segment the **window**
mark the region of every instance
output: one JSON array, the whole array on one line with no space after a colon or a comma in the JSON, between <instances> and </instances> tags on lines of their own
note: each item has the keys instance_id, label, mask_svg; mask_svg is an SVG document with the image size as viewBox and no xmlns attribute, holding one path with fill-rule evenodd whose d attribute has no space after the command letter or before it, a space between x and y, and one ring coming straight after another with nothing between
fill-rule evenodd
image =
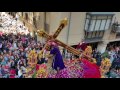
<instances>
[{"instance_id":1,"label":"window","mask_svg":"<svg viewBox=\"0 0 120 90\"><path fill-rule=\"evenodd\" d=\"M105 30L109 29L110 24L111 20L112 19L108 19L106 23Z\"/></svg>"},{"instance_id":2,"label":"window","mask_svg":"<svg viewBox=\"0 0 120 90\"><path fill-rule=\"evenodd\" d=\"M87 39L94 38L99 38L103 37L104 33L104 31L95 31L93 32L89 32L85 33L85 38L89 38Z\"/></svg>"},{"instance_id":3,"label":"window","mask_svg":"<svg viewBox=\"0 0 120 90\"><path fill-rule=\"evenodd\" d=\"M90 32L89 31L88 36L87 38L91 38L92 34L92 32Z\"/></svg>"},{"instance_id":4,"label":"window","mask_svg":"<svg viewBox=\"0 0 120 90\"><path fill-rule=\"evenodd\" d=\"M103 37L105 31L108 30L109 30L110 25L112 20L113 14L114 13L106 12L95 12L91 13L92 14L88 13L86 14L85 29L85 38L94 38L99 37L97 38L102 37Z\"/></svg>"},{"instance_id":5,"label":"window","mask_svg":"<svg viewBox=\"0 0 120 90\"><path fill-rule=\"evenodd\" d=\"M92 32L92 38L94 38L96 36L96 32Z\"/></svg>"},{"instance_id":6,"label":"window","mask_svg":"<svg viewBox=\"0 0 120 90\"><path fill-rule=\"evenodd\" d=\"M94 31L95 21L96 20L91 20L90 27L89 31Z\"/></svg>"},{"instance_id":7,"label":"window","mask_svg":"<svg viewBox=\"0 0 120 90\"><path fill-rule=\"evenodd\" d=\"M89 20L90 19L86 19L85 30L88 30Z\"/></svg>"},{"instance_id":8,"label":"window","mask_svg":"<svg viewBox=\"0 0 120 90\"><path fill-rule=\"evenodd\" d=\"M101 23L101 20L97 20L96 23L95 27L95 31L98 31Z\"/></svg>"},{"instance_id":9,"label":"window","mask_svg":"<svg viewBox=\"0 0 120 90\"><path fill-rule=\"evenodd\" d=\"M104 30L105 25L106 21L107 20L102 20L101 22L100 31L103 30Z\"/></svg>"}]
</instances>

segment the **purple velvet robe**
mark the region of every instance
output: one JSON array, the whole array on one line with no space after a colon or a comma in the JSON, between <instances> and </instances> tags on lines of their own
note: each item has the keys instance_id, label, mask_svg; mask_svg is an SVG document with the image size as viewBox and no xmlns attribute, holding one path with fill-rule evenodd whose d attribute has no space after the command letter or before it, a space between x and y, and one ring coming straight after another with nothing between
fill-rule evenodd
<instances>
[{"instance_id":1,"label":"purple velvet robe","mask_svg":"<svg viewBox=\"0 0 120 90\"><path fill-rule=\"evenodd\" d=\"M52 64L52 68L56 70L59 68L59 70L61 70L65 68L65 67L62 56L58 47L53 47L50 52L50 54L53 54L54 56L53 63Z\"/></svg>"}]
</instances>

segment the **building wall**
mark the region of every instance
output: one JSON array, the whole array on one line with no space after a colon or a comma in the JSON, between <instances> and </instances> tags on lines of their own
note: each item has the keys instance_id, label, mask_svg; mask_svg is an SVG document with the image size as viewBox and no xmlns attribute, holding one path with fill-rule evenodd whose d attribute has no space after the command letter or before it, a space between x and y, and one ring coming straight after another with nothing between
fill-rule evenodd
<instances>
[{"instance_id":1,"label":"building wall","mask_svg":"<svg viewBox=\"0 0 120 90\"><path fill-rule=\"evenodd\" d=\"M64 19L65 18L69 18L69 12L56 12L58 13L54 12L51 12L50 15L49 23L49 27L50 31L49 29L49 34L53 35L59 26L60 25L60 21ZM65 43L66 43L66 39L68 27L68 24L61 32L57 38L58 39ZM69 22L68 21L68 23L69 23Z\"/></svg>"},{"instance_id":2,"label":"building wall","mask_svg":"<svg viewBox=\"0 0 120 90\"><path fill-rule=\"evenodd\" d=\"M84 26L85 22L86 12L72 12L71 15L70 25L69 36L68 44L71 45L75 45L79 43L79 41L80 43L83 38L84 40Z\"/></svg>"}]
</instances>

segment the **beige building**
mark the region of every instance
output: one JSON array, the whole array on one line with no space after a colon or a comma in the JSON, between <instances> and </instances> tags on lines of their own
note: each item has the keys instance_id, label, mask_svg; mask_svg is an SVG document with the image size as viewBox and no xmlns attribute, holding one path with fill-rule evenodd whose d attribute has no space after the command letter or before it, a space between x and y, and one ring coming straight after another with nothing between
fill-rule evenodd
<instances>
[{"instance_id":1,"label":"beige building","mask_svg":"<svg viewBox=\"0 0 120 90\"><path fill-rule=\"evenodd\" d=\"M119 32L120 30L119 26L120 20L120 12L18 12L19 16L20 15L30 23L31 23L31 27L32 25L36 27L36 29L44 29L47 33L52 34L55 32L59 25L61 20L65 18L68 18L68 25L65 27L57 38L63 42L71 46L76 45L83 40L91 45L92 45L93 49L95 49L95 47L98 51L103 52L106 50L107 44L108 46L110 42L116 43L115 42L116 41L120 41L120 36ZM39 40L43 40L43 38L37 36L38 41ZM33 35L36 35L34 34L36 33L32 32ZM32 31L32 27L31 30L29 31ZM29 28L30 30L30 27ZM118 44L119 42L117 43Z\"/></svg>"}]
</instances>

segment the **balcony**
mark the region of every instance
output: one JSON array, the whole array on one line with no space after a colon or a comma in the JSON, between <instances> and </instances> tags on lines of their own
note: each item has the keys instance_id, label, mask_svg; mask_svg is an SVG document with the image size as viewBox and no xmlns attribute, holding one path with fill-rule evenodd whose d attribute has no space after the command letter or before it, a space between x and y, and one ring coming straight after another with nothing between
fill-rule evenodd
<instances>
[{"instance_id":1,"label":"balcony","mask_svg":"<svg viewBox=\"0 0 120 90\"><path fill-rule=\"evenodd\" d=\"M96 38L91 38L87 39L89 38L83 40L87 43L91 43L102 42L103 41L101 37L94 37Z\"/></svg>"},{"instance_id":2,"label":"balcony","mask_svg":"<svg viewBox=\"0 0 120 90\"><path fill-rule=\"evenodd\" d=\"M115 37L115 39L120 39L120 24L117 22L116 22L112 24L112 28L111 33L112 31L111 36L113 34Z\"/></svg>"},{"instance_id":3,"label":"balcony","mask_svg":"<svg viewBox=\"0 0 120 90\"><path fill-rule=\"evenodd\" d=\"M91 42L89 43L96 42L101 42L105 32L109 30L110 30L112 19L114 15L114 13L112 12L87 12L86 15L86 19L84 29L85 33L85 37L84 37L86 41L87 42Z\"/></svg>"},{"instance_id":4,"label":"balcony","mask_svg":"<svg viewBox=\"0 0 120 90\"><path fill-rule=\"evenodd\" d=\"M99 16L111 16L115 15L114 12L88 12L87 14L91 15L94 16L92 15Z\"/></svg>"},{"instance_id":5,"label":"balcony","mask_svg":"<svg viewBox=\"0 0 120 90\"><path fill-rule=\"evenodd\" d=\"M120 25L117 21L116 23L113 23L112 28L112 32L116 33L120 33Z\"/></svg>"}]
</instances>

